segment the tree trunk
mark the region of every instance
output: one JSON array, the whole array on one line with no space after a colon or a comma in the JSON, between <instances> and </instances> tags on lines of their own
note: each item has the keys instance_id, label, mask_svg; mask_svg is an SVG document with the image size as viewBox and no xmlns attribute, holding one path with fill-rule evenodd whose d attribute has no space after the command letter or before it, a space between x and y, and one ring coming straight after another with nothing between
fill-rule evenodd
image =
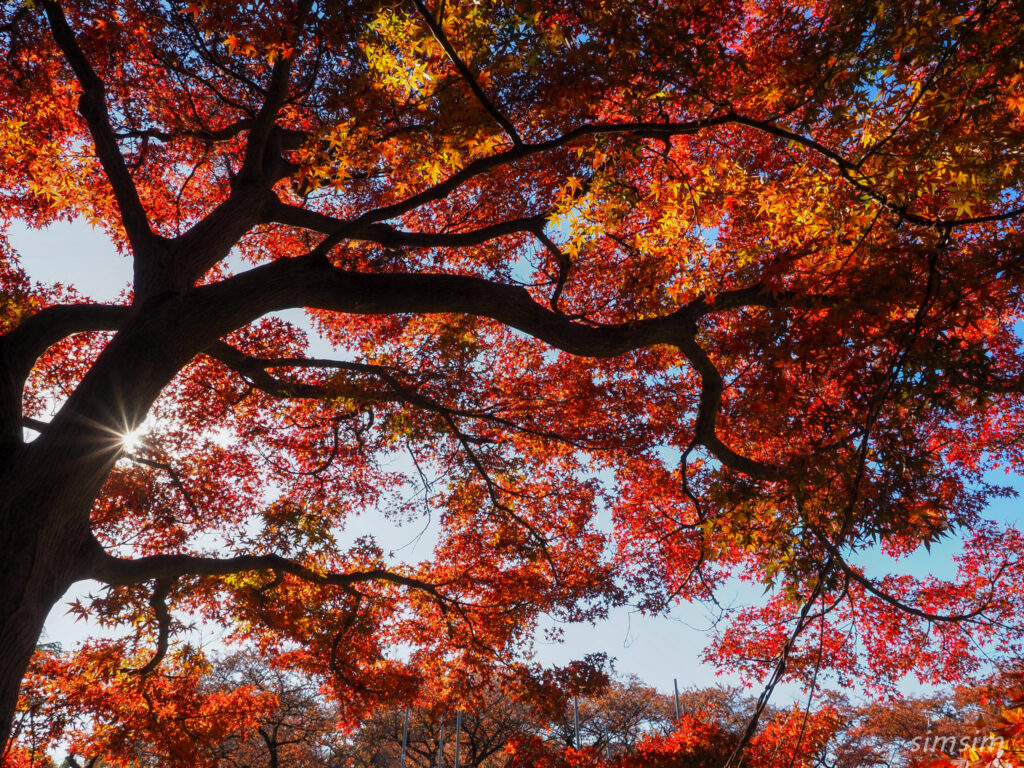
<instances>
[{"instance_id":1,"label":"tree trunk","mask_svg":"<svg viewBox=\"0 0 1024 768\"><path fill-rule=\"evenodd\" d=\"M0 744L6 745L12 731L20 685L49 611L62 592L49 599L38 594L34 584L22 578L10 578L5 570L0 593Z\"/></svg>"},{"instance_id":2,"label":"tree trunk","mask_svg":"<svg viewBox=\"0 0 1024 768\"><path fill-rule=\"evenodd\" d=\"M46 456L35 455L29 446L17 460L7 462L6 471L0 473L0 745L5 745L12 733L19 687L50 610L74 582L83 578L95 546L88 528L88 515L95 492L95 485L87 481L66 462L54 461L53 450Z\"/></svg>"}]
</instances>

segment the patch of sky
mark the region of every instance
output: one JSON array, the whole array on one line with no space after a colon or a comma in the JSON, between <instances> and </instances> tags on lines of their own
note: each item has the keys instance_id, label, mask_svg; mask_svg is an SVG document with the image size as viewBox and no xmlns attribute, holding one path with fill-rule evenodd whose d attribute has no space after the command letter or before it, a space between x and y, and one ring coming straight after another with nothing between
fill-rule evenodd
<instances>
[{"instance_id":1,"label":"patch of sky","mask_svg":"<svg viewBox=\"0 0 1024 768\"><path fill-rule=\"evenodd\" d=\"M867 576L875 578L889 574L923 578L932 576L943 579L953 579L957 576L955 557L964 551L965 542L962 531L953 531L928 547L920 547L910 554L897 559L885 554L879 546L862 549L848 558L853 565L863 567ZM1007 486L1013 491L1011 495L994 497L990 499L982 516L983 520L1009 527L1019 527L1024 515L1024 502L1019 495L1024 489L1024 478L999 472L988 472L983 479L987 483L998 486Z\"/></svg>"},{"instance_id":2,"label":"patch of sky","mask_svg":"<svg viewBox=\"0 0 1024 768\"><path fill-rule=\"evenodd\" d=\"M9 241L18 253L23 267L30 277L46 285L60 284L75 289L84 296L100 302L115 302L130 285L132 277L132 264L130 259L117 253L106 233L78 219L73 222L58 222L41 229L31 228L20 222L13 222L9 232Z\"/></svg>"}]
</instances>

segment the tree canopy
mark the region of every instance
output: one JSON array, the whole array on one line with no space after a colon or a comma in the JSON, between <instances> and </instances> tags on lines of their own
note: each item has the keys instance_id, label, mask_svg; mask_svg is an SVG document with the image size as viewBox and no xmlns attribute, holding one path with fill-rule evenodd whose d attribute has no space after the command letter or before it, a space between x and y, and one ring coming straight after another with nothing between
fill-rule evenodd
<instances>
[{"instance_id":1,"label":"tree canopy","mask_svg":"<svg viewBox=\"0 0 1024 768\"><path fill-rule=\"evenodd\" d=\"M1024 73L1021 6L1001 0L805 0L427 0L363 1L8 0L0 4L0 220L38 225L79 218L103 229L133 265L133 280L120 301L98 304L69 286L33 283L7 243L0 255L0 741L6 740L18 689L47 612L73 582L92 578L106 587L75 610L135 633L91 648L115 668L144 676L178 653L183 629L201 619L291 667L326 677L350 710L409 699L426 679L468 689L498 664L545 684L544 673L524 661L540 615L589 620L626 601L657 612L677 601L710 600L730 577L764 585L764 603L737 612L707 651L715 662L765 685L765 698L783 678L814 686L826 673L885 689L907 673L928 680L969 680L989 656L1021 653L1022 533L985 519L986 503L1006 493L989 472L1024 464L1021 359ZM367 515L431 527L431 556L409 563L368 536L346 537L346 523ZM914 577L886 565L954 536L964 543L947 574ZM305 325L277 313L306 307Z\"/></svg>"}]
</instances>

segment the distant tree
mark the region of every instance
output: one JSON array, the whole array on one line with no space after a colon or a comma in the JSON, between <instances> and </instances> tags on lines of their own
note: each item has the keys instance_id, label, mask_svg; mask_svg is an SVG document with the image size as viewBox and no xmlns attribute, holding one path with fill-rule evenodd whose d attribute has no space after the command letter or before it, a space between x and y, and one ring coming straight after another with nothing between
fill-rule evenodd
<instances>
[{"instance_id":1,"label":"distant tree","mask_svg":"<svg viewBox=\"0 0 1024 768\"><path fill-rule=\"evenodd\" d=\"M204 677L203 687L210 696L248 688L268 694L273 698L274 706L263 711L257 722L244 729L240 729L210 744L210 764L240 768L327 768L340 765L346 737L339 721L340 713L321 692L322 682L281 668L271 666L248 653L235 653L216 662Z\"/></svg>"},{"instance_id":2,"label":"distant tree","mask_svg":"<svg viewBox=\"0 0 1024 768\"><path fill-rule=\"evenodd\" d=\"M538 728L534 711L507 691L494 690L487 692L463 713L459 755L459 768L502 768L507 761L505 746L515 737L524 733L534 733ZM361 768L387 768L398 765L400 759L405 710L389 709L377 712L354 732L344 753L346 760ZM435 768L441 749L441 730L444 726L443 765L453 767L456 742L456 711L453 704L441 711L422 707L410 708L407 753L407 765L411 768Z\"/></svg>"},{"instance_id":3,"label":"distant tree","mask_svg":"<svg viewBox=\"0 0 1024 768\"><path fill-rule=\"evenodd\" d=\"M921 764L932 757L932 744L943 745L948 741L958 747L961 739L978 736L978 721L981 711L978 707L959 702L951 693L874 702L858 706L848 705L841 708L843 724L832 748L828 768L904 768Z\"/></svg>"}]
</instances>

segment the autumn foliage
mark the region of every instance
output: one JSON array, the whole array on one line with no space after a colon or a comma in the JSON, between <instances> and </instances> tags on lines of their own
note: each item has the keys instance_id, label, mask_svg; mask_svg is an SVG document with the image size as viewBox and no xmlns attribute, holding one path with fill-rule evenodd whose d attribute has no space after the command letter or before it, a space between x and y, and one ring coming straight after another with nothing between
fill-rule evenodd
<instances>
[{"instance_id":1,"label":"autumn foliage","mask_svg":"<svg viewBox=\"0 0 1024 768\"><path fill-rule=\"evenodd\" d=\"M719 768L726 763L739 741L738 736L725 730L705 713L683 716L671 733L650 735L641 739L634 750L610 757L590 748L567 748L556 750L536 737L512 740L506 750L509 768L526 768L533 765L542 768ZM772 721L747 747L743 763L754 768L765 768L779 764L808 768L815 764L815 757L821 755L836 726L834 714L825 710L809 717L803 712L795 711Z\"/></svg>"},{"instance_id":2,"label":"autumn foliage","mask_svg":"<svg viewBox=\"0 0 1024 768\"><path fill-rule=\"evenodd\" d=\"M209 661L198 656L172 659L159 672L141 680L115 668L90 668L84 659L97 658L85 648L71 664L56 665L60 652L42 651L31 670L33 688L51 687L35 704L34 720L24 711L19 721L21 752L7 755L5 766L49 767L58 746L76 762L117 766L289 766L362 767L398 764L402 740L404 710L378 710L361 723L346 722L344 711L323 694L318 682L239 654ZM460 766L467 768L721 768L738 745L751 701L734 688L683 690L683 715L674 716L669 699L635 681L605 683L581 700L580 730L563 731L564 717L573 712L565 697L540 699L509 679L480 687L476 701L446 701L442 691L425 691L412 707L406 739L408 765L420 768L435 765L440 752L446 765L453 763L456 738L460 747ZM745 752L745 764L810 766L828 754L849 710L826 705L809 714L800 708L773 710ZM456 734L452 707L468 706Z\"/></svg>"},{"instance_id":3,"label":"autumn foliage","mask_svg":"<svg viewBox=\"0 0 1024 768\"><path fill-rule=\"evenodd\" d=\"M500 667L517 669L525 686L543 684L546 672L524 663L542 614L560 621L590 621L629 601L649 613L715 597L737 579L764 591L763 601L732 610L705 656L769 693L784 680L812 690L829 678L887 694L908 675L932 683L976 680L990 662L1022 656L1023 534L991 518L987 505L1011 494L992 472L1022 470L1022 392L1024 97L1020 4L1003 0L599 0L402 0L202 0L10 0L0 3L0 230L77 219L98 226L132 265L132 281L112 303L32 281L5 235L0 249L0 739L5 740L45 615L75 581L98 583L72 610L128 633L86 646L95 663L135 675L141 692L163 665L190 663L194 627L219 625L223 640L318 678L354 721L380 705L402 705L436 682L469 696ZM769 750L754 716L739 745ZM216 730L190 691L181 689L181 707ZM23 695L69 696L38 681ZM918 566L935 545L957 552ZM212 711L260 703L225 698Z\"/></svg>"}]
</instances>

